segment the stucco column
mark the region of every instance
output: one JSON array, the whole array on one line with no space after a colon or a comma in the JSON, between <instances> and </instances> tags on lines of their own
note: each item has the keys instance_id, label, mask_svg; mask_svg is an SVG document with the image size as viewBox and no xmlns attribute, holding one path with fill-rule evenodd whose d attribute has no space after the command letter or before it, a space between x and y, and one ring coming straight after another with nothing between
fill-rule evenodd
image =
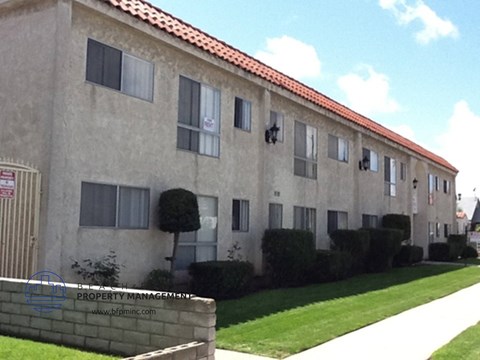
<instances>
[{"instance_id":1,"label":"stucco column","mask_svg":"<svg viewBox=\"0 0 480 360\"><path fill-rule=\"evenodd\" d=\"M360 191L362 191L360 183L361 182L359 170L358 166L358 162L362 159L363 140L361 132L357 132L355 142L354 144L352 157L354 169L353 172L354 179L353 184L354 184L353 195L353 211L351 219L349 219L349 228L354 229L360 228L362 225L360 209L361 209L360 200Z\"/></svg>"}]
</instances>

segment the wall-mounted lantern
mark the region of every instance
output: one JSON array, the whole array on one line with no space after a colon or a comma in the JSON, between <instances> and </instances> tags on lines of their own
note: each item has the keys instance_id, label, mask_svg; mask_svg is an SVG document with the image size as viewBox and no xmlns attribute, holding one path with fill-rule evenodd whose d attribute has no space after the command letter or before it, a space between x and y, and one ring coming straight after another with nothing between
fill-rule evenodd
<instances>
[{"instance_id":1,"label":"wall-mounted lantern","mask_svg":"<svg viewBox=\"0 0 480 360\"><path fill-rule=\"evenodd\" d=\"M271 143L275 144L277 140L278 132L280 129L276 124L275 122L274 124L271 128L266 130L265 133L265 140L267 143Z\"/></svg>"},{"instance_id":2,"label":"wall-mounted lantern","mask_svg":"<svg viewBox=\"0 0 480 360\"><path fill-rule=\"evenodd\" d=\"M413 188L416 189L417 187L418 181L415 177L412 182L413 184Z\"/></svg>"},{"instance_id":3,"label":"wall-mounted lantern","mask_svg":"<svg viewBox=\"0 0 480 360\"><path fill-rule=\"evenodd\" d=\"M370 159L366 156L360 161L359 162L359 169L362 170L366 171L367 170L370 168Z\"/></svg>"}]
</instances>

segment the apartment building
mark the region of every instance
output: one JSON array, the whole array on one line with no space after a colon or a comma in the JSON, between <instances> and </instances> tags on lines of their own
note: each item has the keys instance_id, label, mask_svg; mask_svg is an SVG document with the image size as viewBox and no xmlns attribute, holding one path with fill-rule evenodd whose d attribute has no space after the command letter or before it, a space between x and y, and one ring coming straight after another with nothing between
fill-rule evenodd
<instances>
[{"instance_id":1,"label":"apartment building","mask_svg":"<svg viewBox=\"0 0 480 360\"><path fill-rule=\"evenodd\" d=\"M183 277L190 262L225 258L235 243L242 249L236 254L254 263L257 273L262 269L261 239L265 228L274 227L309 229L315 234L317 248L329 248L329 232L337 229L379 225L384 214L397 213L412 216L412 242L425 248L433 241L444 241L455 222L455 167L440 157L337 102L173 16L140 0L0 0L0 59L1 130L0 135L0 173L15 190L0 192L0 276L29 277L34 270L50 269L73 281L72 260L100 257L113 249L122 265L121 281L137 286L151 269L169 267L164 257L171 255L172 235L157 230L157 208L160 192L180 186L198 194L202 227L198 232L182 234L178 254L178 275Z\"/></svg>"}]
</instances>

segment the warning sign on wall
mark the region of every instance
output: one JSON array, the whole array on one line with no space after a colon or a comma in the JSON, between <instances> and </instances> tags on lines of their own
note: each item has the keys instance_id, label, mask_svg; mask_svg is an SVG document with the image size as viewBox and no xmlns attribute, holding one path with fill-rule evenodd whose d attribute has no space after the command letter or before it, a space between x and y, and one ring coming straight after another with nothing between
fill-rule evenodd
<instances>
[{"instance_id":1,"label":"warning sign on wall","mask_svg":"<svg viewBox=\"0 0 480 360\"><path fill-rule=\"evenodd\" d=\"M12 199L15 195L15 172L11 171L4 170L0 170L0 198Z\"/></svg>"}]
</instances>

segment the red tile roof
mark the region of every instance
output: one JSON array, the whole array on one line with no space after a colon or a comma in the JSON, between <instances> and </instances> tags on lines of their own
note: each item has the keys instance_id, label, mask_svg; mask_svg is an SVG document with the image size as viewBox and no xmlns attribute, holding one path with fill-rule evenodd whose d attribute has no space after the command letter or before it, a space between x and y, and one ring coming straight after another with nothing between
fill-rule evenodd
<instances>
[{"instance_id":1,"label":"red tile roof","mask_svg":"<svg viewBox=\"0 0 480 360\"><path fill-rule=\"evenodd\" d=\"M99 0L109 4L128 14L133 16L192 45L259 77L332 112L344 118L431 160L436 163L455 172L459 172L456 168L444 159L364 116L333 100L313 89L268 66L235 48L213 37L181 20L142 0Z\"/></svg>"}]
</instances>

